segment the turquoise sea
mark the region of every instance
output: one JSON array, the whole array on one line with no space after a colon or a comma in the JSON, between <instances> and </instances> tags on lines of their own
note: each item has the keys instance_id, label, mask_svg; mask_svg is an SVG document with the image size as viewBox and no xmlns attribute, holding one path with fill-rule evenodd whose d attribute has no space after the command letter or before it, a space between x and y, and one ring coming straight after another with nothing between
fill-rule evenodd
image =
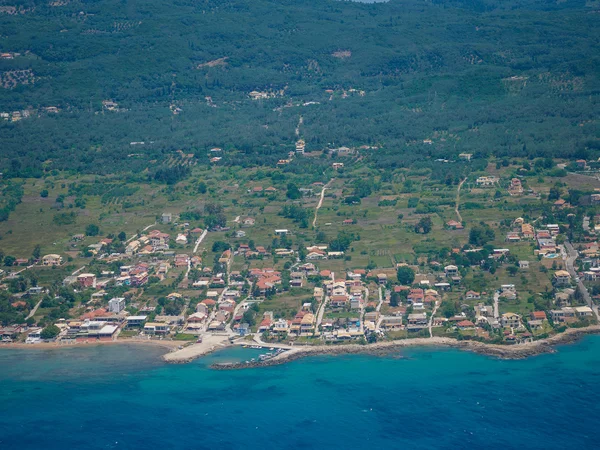
<instances>
[{"instance_id":1,"label":"turquoise sea","mask_svg":"<svg viewBox=\"0 0 600 450\"><path fill-rule=\"evenodd\" d=\"M599 448L600 337L592 336L574 345L558 347L560 352L519 361L505 361L456 350L423 348L403 350L386 357L364 356L313 357L274 367L234 371L217 371L207 368L212 361L244 359L253 354L241 349L232 350L186 365L166 365L159 359L162 349L119 346L25 351L0 349L0 449L241 449L362 449L366 448L455 449L470 448L583 449Z\"/></svg>"}]
</instances>

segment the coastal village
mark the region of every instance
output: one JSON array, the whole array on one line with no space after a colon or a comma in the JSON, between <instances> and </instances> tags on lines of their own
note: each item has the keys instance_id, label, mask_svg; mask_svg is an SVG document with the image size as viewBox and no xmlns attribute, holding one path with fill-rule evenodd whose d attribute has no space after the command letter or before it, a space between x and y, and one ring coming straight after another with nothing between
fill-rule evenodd
<instances>
[{"instance_id":1,"label":"coastal village","mask_svg":"<svg viewBox=\"0 0 600 450\"><path fill-rule=\"evenodd\" d=\"M4 259L0 288L10 294L12 309L22 312L17 322L1 324L0 336L4 345L51 343L58 345L118 341L172 341L182 348L197 348L198 355L230 343L252 346L285 349L301 346L329 346L441 337L517 346L559 334L570 328L583 328L598 324L600 248L596 232L600 232L600 216L590 214L600 202L600 192L587 195L582 208L574 208L565 198L548 199L548 214L538 217L520 216L490 224L482 221L468 224L459 215L438 225L444 234L460 236L463 245L436 249L411 261L388 257L389 264L354 265L351 257L362 217L350 213L326 218L321 227L337 226L337 238L328 240L323 232L310 239L296 239L309 220L315 229L327 190L333 190L334 179L328 183L316 182L297 189L297 198L315 205L311 216L302 216L288 196L281 213L275 227L260 213L227 217L223 207L210 204L209 219L174 211L159 212L154 223L128 237L126 233L99 235L92 228L68 238L67 251L20 258ZM474 192L497 191L508 198L541 197L517 177L506 179L496 175L479 175L463 180L459 186ZM22 277L43 268L58 272L76 258L85 263L59 280L24 282ZM277 198L282 188L251 182L244 187L241 196L254 199ZM340 147L332 165L337 172L358 152ZM520 290L534 273L538 274L539 292ZM427 233L426 215L412 226L417 234ZM305 153L304 141L297 142L297 152ZM501 269L507 275L499 279L492 275ZM391 195L378 201L394 203Z\"/></svg>"}]
</instances>

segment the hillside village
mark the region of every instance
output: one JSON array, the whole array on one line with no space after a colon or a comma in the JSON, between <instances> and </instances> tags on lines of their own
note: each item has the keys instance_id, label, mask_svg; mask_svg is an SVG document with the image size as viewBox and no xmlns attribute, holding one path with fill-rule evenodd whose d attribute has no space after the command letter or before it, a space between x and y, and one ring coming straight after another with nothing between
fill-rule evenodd
<instances>
[{"instance_id":1,"label":"hillside village","mask_svg":"<svg viewBox=\"0 0 600 450\"><path fill-rule=\"evenodd\" d=\"M230 216L227 209L217 203L205 204L205 216L172 210L156 213L154 223L128 237L124 232L101 236L93 225L65 240L65 251L17 258L5 255L0 288L10 299L10 311L5 310L0 331L2 342L56 342L63 344L130 339L201 341L208 336L222 336L261 344L334 344L441 336L513 345L548 337L573 327L584 327L598 322L600 255L598 239L600 216L594 215L600 194L580 195L577 208L559 195L558 200L526 185L525 178L484 175L467 176L458 186L457 206L462 188L464 196L483 195L490 189L496 198L509 198L516 203L527 197L548 205L545 213L535 218L529 214L495 221L465 221L456 209L455 219L441 221L423 213L399 232L420 237L438 229L446 239L463 243L454 247L440 245L416 256L398 257L377 249L367 264L355 263L355 249L368 233L356 202L345 202L343 180L277 187L252 181L240 188L239 198L266 204L250 214ZM380 196L379 205L395 206L399 196ZM341 200L347 214L333 214L330 205ZM347 152L336 164L352 162L358 152ZM275 216L265 211L276 201L283 207ZM44 282L35 276L36 271L45 271ZM64 273L77 260L77 270ZM415 205L412 194L407 198L408 206ZM335 227L337 234L320 230ZM316 233L305 233L311 223ZM296 152L305 152L302 141ZM64 274L59 280L52 274Z\"/></svg>"}]
</instances>

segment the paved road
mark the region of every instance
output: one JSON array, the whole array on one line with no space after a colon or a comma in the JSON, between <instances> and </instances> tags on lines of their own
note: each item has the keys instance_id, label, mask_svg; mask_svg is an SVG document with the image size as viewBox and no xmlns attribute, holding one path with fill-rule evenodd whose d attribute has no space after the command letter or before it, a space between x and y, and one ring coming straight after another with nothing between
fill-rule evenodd
<instances>
[{"instance_id":1,"label":"paved road","mask_svg":"<svg viewBox=\"0 0 600 450\"><path fill-rule=\"evenodd\" d=\"M565 261L566 263L567 270L573 279L577 280L578 276L574 268L574 264L578 256L578 252L574 249L572 245L569 241L565 241L565 247L568 255ZM593 309L596 318L600 320L600 316L597 308L594 304L590 295L587 289L582 280L576 281L577 287L589 307Z\"/></svg>"},{"instance_id":2,"label":"paved road","mask_svg":"<svg viewBox=\"0 0 600 450\"><path fill-rule=\"evenodd\" d=\"M330 296L324 295L324 297L321 302L321 303L317 312L317 318L316 323L315 330L318 330L320 325L322 321L326 306Z\"/></svg>"}]
</instances>

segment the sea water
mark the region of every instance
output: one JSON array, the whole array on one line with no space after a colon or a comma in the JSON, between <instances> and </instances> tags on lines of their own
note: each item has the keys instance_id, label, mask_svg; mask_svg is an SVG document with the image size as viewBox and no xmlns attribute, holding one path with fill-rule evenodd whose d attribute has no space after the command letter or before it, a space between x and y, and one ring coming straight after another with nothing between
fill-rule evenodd
<instances>
[{"instance_id":1,"label":"sea water","mask_svg":"<svg viewBox=\"0 0 600 450\"><path fill-rule=\"evenodd\" d=\"M362 355L312 357L277 366L231 371L210 370L211 362L243 360L250 354L241 349L228 350L188 364L168 365L160 360L161 349L121 345L53 350L0 350L0 449L280 449L386 449L391 448L438 449L484 448L575 449L599 448L600 338L593 336L573 345L559 347L559 352L517 361L506 361L457 350L425 348L403 349L386 357Z\"/></svg>"}]
</instances>

